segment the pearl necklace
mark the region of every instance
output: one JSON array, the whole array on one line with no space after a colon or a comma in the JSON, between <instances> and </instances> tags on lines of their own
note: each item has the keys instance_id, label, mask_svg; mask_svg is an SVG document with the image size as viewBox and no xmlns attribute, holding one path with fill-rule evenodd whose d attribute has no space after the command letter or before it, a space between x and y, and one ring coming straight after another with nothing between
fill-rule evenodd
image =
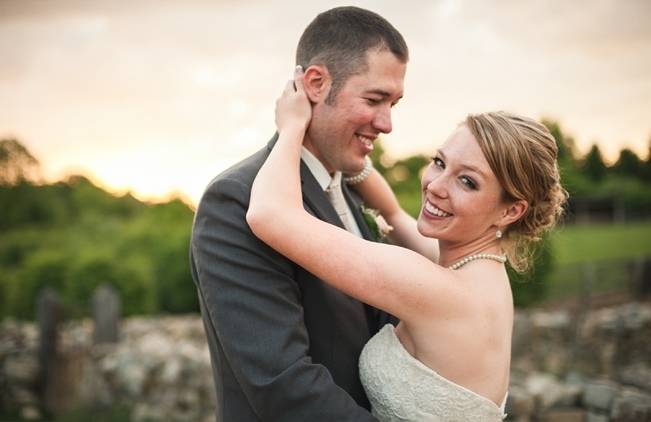
<instances>
[{"instance_id":1,"label":"pearl necklace","mask_svg":"<svg viewBox=\"0 0 651 422\"><path fill-rule=\"evenodd\" d=\"M474 260L481 259L487 259L496 261L502 263L502 264L506 262L506 256L502 255L493 254L485 253L475 254L466 256L459 261L448 267L448 269L454 270L458 269L464 265Z\"/></svg>"}]
</instances>

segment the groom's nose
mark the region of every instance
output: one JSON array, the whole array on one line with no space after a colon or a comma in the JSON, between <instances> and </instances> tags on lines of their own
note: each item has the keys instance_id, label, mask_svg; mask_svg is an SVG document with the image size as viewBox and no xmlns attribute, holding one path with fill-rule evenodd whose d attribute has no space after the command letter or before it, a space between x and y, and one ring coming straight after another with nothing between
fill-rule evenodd
<instances>
[{"instance_id":1,"label":"groom's nose","mask_svg":"<svg viewBox=\"0 0 651 422\"><path fill-rule=\"evenodd\" d=\"M378 108L377 112L374 118L372 123L374 128L380 132L385 133L389 133L392 131L391 110L391 106L387 106Z\"/></svg>"}]
</instances>

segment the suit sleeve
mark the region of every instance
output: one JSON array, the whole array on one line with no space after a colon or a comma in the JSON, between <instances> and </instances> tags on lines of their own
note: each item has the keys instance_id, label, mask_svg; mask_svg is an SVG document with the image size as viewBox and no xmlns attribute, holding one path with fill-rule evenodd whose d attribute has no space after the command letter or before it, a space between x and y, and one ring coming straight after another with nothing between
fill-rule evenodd
<instances>
[{"instance_id":1,"label":"suit sleeve","mask_svg":"<svg viewBox=\"0 0 651 422\"><path fill-rule=\"evenodd\" d=\"M214 183L204 196L196 214L191 248L198 279L198 286L217 337L222 344L224 359L228 361L250 404L262 421L371 421L376 420L342 389L334 383L327 369L321 365L313 363L308 355L309 341L304 321L299 289L294 277L295 265L256 238L246 223L245 216L251 190L244 184L234 179L223 179Z\"/></svg>"}]
</instances>

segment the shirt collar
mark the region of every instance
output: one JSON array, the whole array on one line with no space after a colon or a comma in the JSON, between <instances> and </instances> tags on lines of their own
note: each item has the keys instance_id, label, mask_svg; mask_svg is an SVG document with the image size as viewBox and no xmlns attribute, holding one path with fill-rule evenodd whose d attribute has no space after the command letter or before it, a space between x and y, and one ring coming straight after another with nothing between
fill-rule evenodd
<instances>
[{"instance_id":1,"label":"shirt collar","mask_svg":"<svg viewBox=\"0 0 651 422\"><path fill-rule=\"evenodd\" d=\"M340 182L342 177L341 172L337 171L332 177L322 163L308 150L303 145L301 152L301 158L305 163L310 171L317 181L324 191L332 182Z\"/></svg>"}]
</instances>

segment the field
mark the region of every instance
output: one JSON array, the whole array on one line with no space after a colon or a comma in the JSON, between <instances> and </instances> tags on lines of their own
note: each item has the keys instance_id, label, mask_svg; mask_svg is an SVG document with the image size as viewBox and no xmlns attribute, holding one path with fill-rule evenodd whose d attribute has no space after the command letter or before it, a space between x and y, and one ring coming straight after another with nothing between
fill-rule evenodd
<instances>
[{"instance_id":1,"label":"field","mask_svg":"<svg viewBox=\"0 0 651 422\"><path fill-rule=\"evenodd\" d=\"M597 293L612 291L625 291L630 289L631 279L634 269L635 261L651 257L651 220L626 224L598 224L565 226L559 228L552 234L552 243L555 260L555 269L550 278L548 300L561 299L590 292Z\"/></svg>"},{"instance_id":2,"label":"field","mask_svg":"<svg viewBox=\"0 0 651 422\"><path fill-rule=\"evenodd\" d=\"M651 256L651 221L645 221L627 224L597 224L568 226L557 228L553 234L552 239L557 265L575 264L589 261L631 259L647 256Z\"/></svg>"}]
</instances>

